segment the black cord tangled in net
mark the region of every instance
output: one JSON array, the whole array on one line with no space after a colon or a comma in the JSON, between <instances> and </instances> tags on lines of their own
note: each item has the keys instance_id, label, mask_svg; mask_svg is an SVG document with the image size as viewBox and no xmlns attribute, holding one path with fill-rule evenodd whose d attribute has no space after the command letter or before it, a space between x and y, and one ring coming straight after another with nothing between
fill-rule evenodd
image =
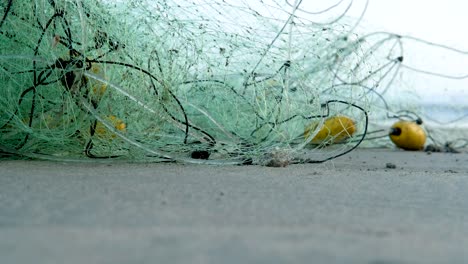
<instances>
[{"instance_id":1,"label":"black cord tangled in net","mask_svg":"<svg viewBox=\"0 0 468 264\"><path fill-rule=\"evenodd\" d=\"M11 0L3 8L4 12L0 25L0 36L12 46L22 47L17 59L31 63L13 63L8 61L11 54L5 52L1 70L16 81L8 84L12 88L4 91L7 117L0 120L1 152L28 157L56 159L61 156L78 157L79 152L92 159L119 158L158 161L172 161L215 164L275 164L273 153L286 153L288 163L319 163L339 157L355 149L368 135L379 131L368 132L369 119L367 111L361 104L372 94L384 102L388 117L403 118L409 111L388 115L389 108L382 95L389 87L403 61L403 55L395 51L401 36L389 34L363 50L363 44L374 34L350 40L350 32L332 41L326 37L323 43L328 46L312 54L319 63L287 59L277 62L281 56L268 58L278 50L277 42L292 21L288 19L278 34L265 45L256 61L247 61L245 65L251 65L251 69L235 68L240 62L223 47L219 47L219 54L225 62L214 60L214 64L237 70L224 75L210 74L209 56L202 52L202 66L196 64L198 58L179 58L197 43L180 44L177 48L167 48L163 39L153 48L143 39L136 43L119 37L110 14L98 4L93 6L87 2L62 5L52 0L47 1L49 18L29 18L20 12L21 5ZM324 119L346 112L358 121L360 134L328 148L326 142L314 148L316 156L307 158L300 150L309 144L302 134L303 127L312 121L322 123ZM20 22L33 34L26 40L20 33L6 27ZM331 76L326 87L320 87L308 78L323 77L323 72ZM386 49L387 57L374 65L371 61L379 49ZM88 39L89 33L80 32L79 21L85 24L94 35ZM162 21L176 28L177 21L170 18ZM234 46L242 50L237 41L218 44ZM203 74L190 70L197 67L209 73ZM358 90L360 96L352 97L347 94ZM383 91L377 91L378 86L387 84ZM100 24L94 28L92 22L100 19ZM78 15L70 11L72 7L78 9ZM232 39L233 34L219 33ZM324 28L316 32L323 32L332 31ZM26 86L28 75L32 84ZM317 98L327 98L323 104ZM230 75L239 80L232 82ZM166 37L170 31L160 33ZM344 99L332 99L338 95ZM185 66L188 72L180 71ZM316 110L325 112L317 115ZM275 63L280 65L273 70ZM177 75L170 74L179 71Z\"/></svg>"}]
</instances>

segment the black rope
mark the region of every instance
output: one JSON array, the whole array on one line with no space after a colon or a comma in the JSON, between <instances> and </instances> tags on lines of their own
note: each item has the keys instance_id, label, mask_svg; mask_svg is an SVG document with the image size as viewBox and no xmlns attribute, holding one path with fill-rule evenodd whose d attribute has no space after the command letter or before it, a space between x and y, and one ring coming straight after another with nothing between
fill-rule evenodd
<instances>
[{"instance_id":1,"label":"black rope","mask_svg":"<svg viewBox=\"0 0 468 264\"><path fill-rule=\"evenodd\" d=\"M8 0L7 6L6 6L4 14L2 19L0 23L0 30L6 20L7 17L12 5L13 0Z\"/></svg>"}]
</instances>

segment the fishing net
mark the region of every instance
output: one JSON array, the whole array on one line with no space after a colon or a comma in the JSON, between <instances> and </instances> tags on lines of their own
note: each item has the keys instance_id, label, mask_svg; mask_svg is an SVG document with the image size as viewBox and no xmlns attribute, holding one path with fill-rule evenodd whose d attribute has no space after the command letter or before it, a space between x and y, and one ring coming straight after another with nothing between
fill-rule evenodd
<instances>
[{"instance_id":1,"label":"fishing net","mask_svg":"<svg viewBox=\"0 0 468 264\"><path fill-rule=\"evenodd\" d=\"M348 18L345 13L353 7L353 1L341 1L311 10L302 8L302 1L266 0L262 1L204 0L59 1L49 0L23 1L8 0L0 4L0 133L1 152L28 157L55 159L121 159L139 161L170 161L217 164L261 164L275 166L306 162L322 162L346 154L362 143L372 146L385 143L365 139L386 132L374 120L393 118L415 118L416 108L414 102L389 104L385 99L386 93L391 90L405 61L402 36L383 32L359 35L356 30L361 18ZM326 122L335 122L339 132L328 131L327 136L320 136ZM409 39L427 45L433 45L417 39Z\"/></svg>"}]
</instances>

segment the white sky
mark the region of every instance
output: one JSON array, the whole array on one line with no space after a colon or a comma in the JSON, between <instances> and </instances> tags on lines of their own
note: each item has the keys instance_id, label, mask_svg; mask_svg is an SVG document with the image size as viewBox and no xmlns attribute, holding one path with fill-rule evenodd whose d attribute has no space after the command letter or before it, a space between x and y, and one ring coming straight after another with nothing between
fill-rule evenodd
<instances>
[{"instance_id":1,"label":"white sky","mask_svg":"<svg viewBox=\"0 0 468 264\"><path fill-rule=\"evenodd\" d=\"M468 8L468 1L464 0L371 0L365 18L365 23L376 24L375 26L402 34L408 34L417 36L428 40L462 48L468 48L468 34L466 34L466 27L468 24L468 18L467 14Z\"/></svg>"},{"instance_id":2,"label":"white sky","mask_svg":"<svg viewBox=\"0 0 468 264\"><path fill-rule=\"evenodd\" d=\"M360 29L369 32L382 30L405 35L410 35L430 41L468 51L468 0L370 0ZM414 88L424 101L438 101L448 103L453 102L468 105L468 80L448 80L409 72L405 72L403 84ZM430 48L424 49L409 46L405 51L405 62L417 63L418 69L422 67L428 70L436 70L446 74L463 75L468 73L468 55L462 55ZM338 2L338 0L325 0L317 1L303 0L304 9L316 10L317 3L323 4L328 2L329 5ZM354 0L354 5L349 14L358 17L363 9L365 0Z\"/></svg>"}]
</instances>

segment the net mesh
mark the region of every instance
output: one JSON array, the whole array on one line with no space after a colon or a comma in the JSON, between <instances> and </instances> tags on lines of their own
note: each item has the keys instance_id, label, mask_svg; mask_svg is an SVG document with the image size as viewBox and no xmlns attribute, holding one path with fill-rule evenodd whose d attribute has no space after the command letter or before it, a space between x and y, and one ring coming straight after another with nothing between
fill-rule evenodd
<instances>
[{"instance_id":1,"label":"net mesh","mask_svg":"<svg viewBox=\"0 0 468 264\"><path fill-rule=\"evenodd\" d=\"M415 103L403 108L401 102L391 104L384 100L404 63L402 37L395 34L380 32L364 35L357 34L355 30L359 20L344 17L354 1L342 1L312 10L303 9L300 1L267 0L261 1L208 0L56 1L52 0L12 1L1 3L0 46L0 110L1 151L25 156L57 159L64 158L117 158L140 161L172 161L223 164L279 164L299 162L322 162L349 152L363 142L370 129L376 133L383 131L375 121L393 117L414 119ZM312 142L328 119L337 116L350 117L356 133L343 129L347 139L336 144L332 136L318 142ZM385 145L387 141L366 141L367 146ZM304 130L312 125L314 129L304 138ZM391 108L407 109L401 113Z\"/></svg>"}]
</instances>

